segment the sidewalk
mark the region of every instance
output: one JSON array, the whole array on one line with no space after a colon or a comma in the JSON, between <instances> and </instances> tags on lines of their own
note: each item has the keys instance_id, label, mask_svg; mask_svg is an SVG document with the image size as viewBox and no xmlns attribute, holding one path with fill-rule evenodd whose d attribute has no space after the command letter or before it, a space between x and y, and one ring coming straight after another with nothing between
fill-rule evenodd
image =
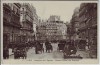
<instances>
[{"instance_id":1,"label":"sidewalk","mask_svg":"<svg viewBox=\"0 0 100 65\"><path fill-rule=\"evenodd\" d=\"M86 59L90 58L89 55L89 51L82 50L78 50L76 54L79 55L80 54L81 58L82 56L84 60L85 59L88 58Z\"/></svg>"}]
</instances>

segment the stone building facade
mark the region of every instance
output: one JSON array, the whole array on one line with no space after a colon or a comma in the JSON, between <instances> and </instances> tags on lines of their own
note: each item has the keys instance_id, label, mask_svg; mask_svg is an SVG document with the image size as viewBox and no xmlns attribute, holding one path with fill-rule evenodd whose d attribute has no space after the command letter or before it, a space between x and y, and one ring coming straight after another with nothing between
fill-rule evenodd
<instances>
[{"instance_id":1,"label":"stone building facade","mask_svg":"<svg viewBox=\"0 0 100 65\"><path fill-rule=\"evenodd\" d=\"M71 23L70 21L71 27L71 39L76 40L80 39L79 38L79 33L78 35L79 31L78 32L79 28L79 7L77 7L76 9L75 7L74 14L72 16Z\"/></svg>"},{"instance_id":2,"label":"stone building facade","mask_svg":"<svg viewBox=\"0 0 100 65\"><path fill-rule=\"evenodd\" d=\"M44 22L39 22L37 26L36 27L37 32L36 33L37 40L41 41L45 41L46 39L46 23Z\"/></svg>"},{"instance_id":3,"label":"stone building facade","mask_svg":"<svg viewBox=\"0 0 100 65\"><path fill-rule=\"evenodd\" d=\"M17 43L18 44L25 43L30 41L34 41L34 39L35 35L33 30L37 30L35 29L36 27L37 26L33 27L34 26L33 22L37 22L38 18L38 16L37 16L35 8L34 9L33 5L31 5L28 3L3 3L3 41L4 47L2 48L9 48L8 46L10 45L8 44L12 44L10 46L14 47Z\"/></svg>"},{"instance_id":4,"label":"stone building facade","mask_svg":"<svg viewBox=\"0 0 100 65\"><path fill-rule=\"evenodd\" d=\"M88 47L91 53L89 54L92 55L93 53L96 58L97 56L97 3L82 3L80 7L79 13L80 11L79 16L79 25L80 23L79 30L79 34L80 38L86 40L87 42ZM91 51L95 50L94 51L94 52Z\"/></svg>"},{"instance_id":5,"label":"stone building facade","mask_svg":"<svg viewBox=\"0 0 100 65\"><path fill-rule=\"evenodd\" d=\"M90 44L93 40L94 38L96 43L97 41L97 3L83 3L82 5L81 3L80 10L80 15L79 13L80 22L79 23L80 25L79 32L80 30L79 34L82 39L87 39ZM88 45L90 45L89 43Z\"/></svg>"},{"instance_id":6,"label":"stone building facade","mask_svg":"<svg viewBox=\"0 0 100 65\"><path fill-rule=\"evenodd\" d=\"M74 15L73 13L72 18L69 24L68 26L67 24L67 32L69 39L76 40L83 40L87 42L83 44L85 44L84 48L85 47L88 47L84 49L90 50L89 51L89 55L92 57L97 58L97 3L82 3L80 6L80 8L76 8L74 11ZM77 43L80 44L82 43Z\"/></svg>"},{"instance_id":7,"label":"stone building facade","mask_svg":"<svg viewBox=\"0 0 100 65\"><path fill-rule=\"evenodd\" d=\"M44 40L55 41L62 40L66 40L66 34L67 28L65 23L62 22L64 21L59 21L60 19L57 21L52 21L55 17L52 19L51 19L51 22L50 20L51 16L48 20L43 22L43 21L40 22L37 27L37 35L40 37L36 37L40 39L40 40Z\"/></svg>"},{"instance_id":8,"label":"stone building facade","mask_svg":"<svg viewBox=\"0 0 100 65\"><path fill-rule=\"evenodd\" d=\"M19 39L20 33L19 35L21 26L20 23L20 12L21 4L17 3L3 3L3 39L4 41L3 42L4 46L3 44L4 48L3 46L4 49L6 46L6 49L9 44L19 44L20 40L19 41L20 37Z\"/></svg>"},{"instance_id":9,"label":"stone building facade","mask_svg":"<svg viewBox=\"0 0 100 65\"><path fill-rule=\"evenodd\" d=\"M23 41L21 41L25 43L26 42L32 41L33 37L32 39L33 35L32 37L33 33L33 10L32 6L28 3L24 3L21 5L21 9L19 10L21 10L20 14L21 12L20 16L21 16L20 20L22 28L21 29L20 34L21 32L21 37Z\"/></svg>"}]
</instances>

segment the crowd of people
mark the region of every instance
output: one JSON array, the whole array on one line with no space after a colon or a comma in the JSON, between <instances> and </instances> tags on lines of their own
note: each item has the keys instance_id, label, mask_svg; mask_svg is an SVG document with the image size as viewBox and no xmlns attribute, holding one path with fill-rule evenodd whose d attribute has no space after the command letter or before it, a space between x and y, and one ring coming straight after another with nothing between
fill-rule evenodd
<instances>
[{"instance_id":1,"label":"crowd of people","mask_svg":"<svg viewBox=\"0 0 100 65\"><path fill-rule=\"evenodd\" d=\"M37 43L35 45L35 52L37 55L39 50L41 53L44 52L43 43L41 44L38 40ZM53 51L53 48L50 42L48 41L46 41L45 44L46 52L50 52L49 53Z\"/></svg>"}]
</instances>

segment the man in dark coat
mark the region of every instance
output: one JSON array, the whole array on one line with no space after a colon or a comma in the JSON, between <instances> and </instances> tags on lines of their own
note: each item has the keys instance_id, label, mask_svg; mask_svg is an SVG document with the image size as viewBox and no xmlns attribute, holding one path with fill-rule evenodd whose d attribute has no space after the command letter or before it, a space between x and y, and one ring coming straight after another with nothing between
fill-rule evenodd
<instances>
[{"instance_id":1,"label":"man in dark coat","mask_svg":"<svg viewBox=\"0 0 100 65\"><path fill-rule=\"evenodd\" d=\"M46 51L47 53L48 46L52 44L48 41L45 42Z\"/></svg>"},{"instance_id":2,"label":"man in dark coat","mask_svg":"<svg viewBox=\"0 0 100 65\"><path fill-rule=\"evenodd\" d=\"M4 59L8 59L9 57L9 50L7 49L3 49L3 57Z\"/></svg>"},{"instance_id":3,"label":"man in dark coat","mask_svg":"<svg viewBox=\"0 0 100 65\"><path fill-rule=\"evenodd\" d=\"M46 41L45 43L45 47L46 46L50 44L49 41Z\"/></svg>"}]
</instances>

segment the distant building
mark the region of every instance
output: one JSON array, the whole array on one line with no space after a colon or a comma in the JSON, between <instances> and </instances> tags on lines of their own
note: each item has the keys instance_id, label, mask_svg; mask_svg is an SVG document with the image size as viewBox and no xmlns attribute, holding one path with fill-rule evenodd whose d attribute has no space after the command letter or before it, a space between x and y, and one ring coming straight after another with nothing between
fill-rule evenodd
<instances>
[{"instance_id":1,"label":"distant building","mask_svg":"<svg viewBox=\"0 0 100 65\"><path fill-rule=\"evenodd\" d=\"M60 21L60 16L55 15L51 15L49 19L47 20L50 21Z\"/></svg>"},{"instance_id":2,"label":"distant building","mask_svg":"<svg viewBox=\"0 0 100 65\"><path fill-rule=\"evenodd\" d=\"M44 22L39 22L39 23L36 27L37 33L36 34L37 40L41 41L45 41L46 39L46 23Z\"/></svg>"},{"instance_id":3,"label":"distant building","mask_svg":"<svg viewBox=\"0 0 100 65\"><path fill-rule=\"evenodd\" d=\"M46 38L51 41L52 41L57 39L56 33L57 35L57 27L56 22L46 22Z\"/></svg>"},{"instance_id":4,"label":"distant building","mask_svg":"<svg viewBox=\"0 0 100 65\"><path fill-rule=\"evenodd\" d=\"M64 21L61 21L57 20L59 21L54 21L50 20L50 19L49 17L48 21L43 21L45 22L41 21L40 23L37 28L39 28L37 30L38 36L41 36L37 38L40 38L38 39L45 40L54 41L61 40L65 40L66 38L66 34L67 28L65 23L62 22ZM51 16L50 15L50 17L51 17Z\"/></svg>"},{"instance_id":5,"label":"distant building","mask_svg":"<svg viewBox=\"0 0 100 65\"><path fill-rule=\"evenodd\" d=\"M57 23L56 22L57 28L57 32L56 36L57 34L57 39L60 40L66 40L67 31L67 27L66 24L61 21Z\"/></svg>"}]
</instances>

